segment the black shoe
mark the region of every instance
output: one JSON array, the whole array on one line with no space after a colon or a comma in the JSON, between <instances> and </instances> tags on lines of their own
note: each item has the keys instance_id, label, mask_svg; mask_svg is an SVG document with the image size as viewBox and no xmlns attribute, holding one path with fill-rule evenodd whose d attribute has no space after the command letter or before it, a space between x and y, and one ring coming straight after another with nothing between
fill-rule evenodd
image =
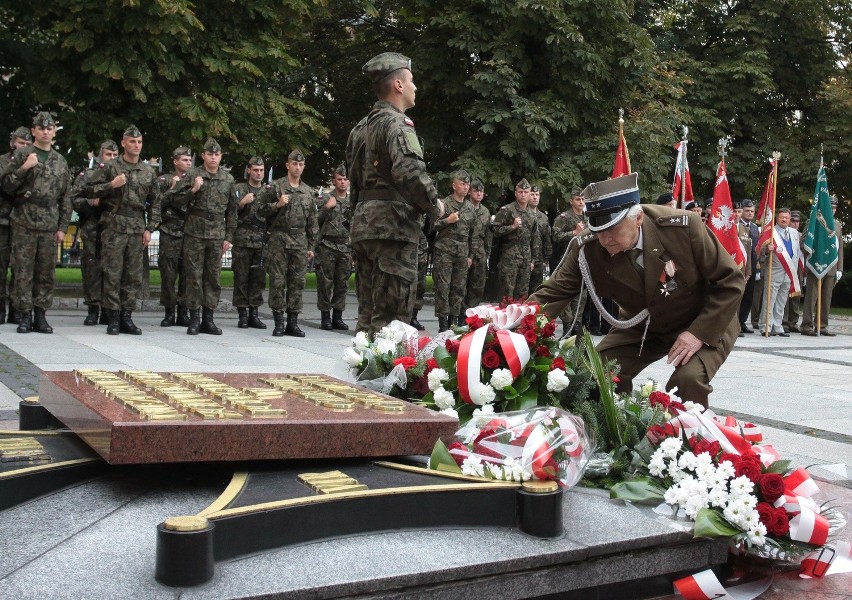
<instances>
[{"instance_id":1,"label":"black shoe","mask_svg":"<svg viewBox=\"0 0 852 600\"><path fill-rule=\"evenodd\" d=\"M820 335L823 336L831 337L835 337L837 334L826 329L824 329L820 331Z\"/></svg>"},{"instance_id":2,"label":"black shoe","mask_svg":"<svg viewBox=\"0 0 852 600\"><path fill-rule=\"evenodd\" d=\"M250 328L261 329L267 329L267 325L259 319L258 312L258 307L249 307L248 312L249 310L248 325Z\"/></svg>"},{"instance_id":3,"label":"black shoe","mask_svg":"<svg viewBox=\"0 0 852 600\"><path fill-rule=\"evenodd\" d=\"M106 334L110 335L118 335L120 332L120 314L118 310L102 310L101 313L102 318L106 312L107 324Z\"/></svg>"},{"instance_id":4,"label":"black shoe","mask_svg":"<svg viewBox=\"0 0 852 600\"><path fill-rule=\"evenodd\" d=\"M786 332L782 332L777 334L780 337L790 337L790 334Z\"/></svg>"},{"instance_id":5,"label":"black shoe","mask_svg":"<svg viewBox=\"0 0 852 600\"><path fill-rule=\"evenodd\" d=\"M142 330L133 323L132 318L132 311L120 310L119 329L120 333L135 335L142 335Z\"/></svg>"},{"instance_id":6,"label":"black shoe","mask_svg":"<svg viewBox=\"0 0 852 600\"><path fill-rule=\"evenodd\" d=\"M745 334L741 331L738 335L738 337L745 337Z\"/></svg>"},{"instance_id":7,"label":"black shoe","mask_svg":"<svg viewBox=\"0 0 852 600\"><path fill-rule=\"evenodd\" d=\"M90 305L88 308L88 312L87 316L83 322L84 326L96 326L99 320L100 310L99 306L95 305Z\"/></svg>"},{"instance_id":8,"label":"black shoe","mask_svg":"<svg viewBox=\"0 0 852 600\"><path fill-rule=\"evenodd\" d=\"M299 328L297 322L299 313L295 312L287 312L287 324L283 334L295 337L305 337L305 333Z\"/></svg>"},{"instance_id":9,"label":"black shoe","mask_svg":"<svg viewBox=\"0 0 852 600\"><path fill-rule=\"evenodd\" d=\"M165 307L165 315L163 319L160 324L161 327L170 327L176 325L176 316L174 307Z\"/></svg>"},{"instance_id":10,"label":"black shoe","mask_svg":"<svg viewBox=\"0 0 852 600\"><path fill-rule=\"evenodd\" d=\"M754 330L748 327L747 328L747 324L741 323L741 332L743 333L747 333L749 334L754 333Z\"/></svg>"},{"instance_id":11,"label":"black shoe","mask_svg":"<svg viewBox=\"0 0 852 600\"><path fill-rule=\"evenodd\" d=\"M32 328L33 331L45 334L53 334L53 329L46 320L45 314L45 310L37 307L35 307Z\"/></svg>"},{"instance_id":12,"label":"black shoe","mask_svg":"<svg viewBox=\"0 0 852 600\"><path fill-rule=\"evenodd\" d=\"M345 331L349 329L348 325L343 321L342 316L342 310L333 310L332 315L332 319L331 324L333 329L338 330Z\"/></svg>"},{"instance_id":13,"label":"black shoe","mask_svg":"<svg viewBox=\"0 0 852 600\"><path fill-rule=\"evenodd\" d=\"M32 330L32 315L30 311L20 311L18 314L18 322L17 333L30 333Z\"/></svg>"},{"instance_id":14,"label":"black shoe","mask_svg":"<svg viewBox=\"0 0 852 600\"><path fill-rule=\"evenodd\" d=\"M816 337L817 333L812 329L801 329L800 331L801 335L812 337Z\"/></svg>"},{"instance_id":15,"label":"black shoe","mask_svg":"<svg viewBox=\"0 0 852 600\"><path fill-rule=\"evenodd\" d=\"M213 310L208 308L202 308L202 318L199 330L202 333L213 335L222 335L222 330L216 326L213 317Z\"/></svg>"},{"instance_id":16,"label":"black shoe","mask_svg":"<svg viewBox=\"0 0 852 600\"><path fill-rule=\"evenodd\" d=\"M238 307L238 322L237 327L243 329L248 328L248 309L245 307Z\"/></svg>"},{"instance_id":17,"label":"black shoe","mask_svg":"<svg viewBox=\"0 0 852 600\"><path fill-rule=\"evenodd\" d=\"M193 309L189 311L187 329L187 335L198 335L200 330L200 309Z\"/></svg>"},{"instance_id":18,"label":"black shoe","mask_svg":"<svg viewBox=\"0 0 852 600\"><path fill-rule=\"evenodd\" d=\"M285 331L285 325L284 316L283 312L277 311L273 311L274 324L274 328L272 334L275 337L280 337L284 335Z\"/></svg>"},{"instance_id":19,"label":"black shoe","mask_svg":"<svg viewBox=\"0 0 852 600\"><path fill-rule=\"evenodd\" d=\"M321 313L321 321L320 328L323 330L328 330L328 331L332 330L332 323L331 318L330 311L324 309Z\"/></svg>"},{"instance_id":20,"label":"black shoe","mask_svg":"<svg viewBox=\"0 0 852 600\"><path fill-rule=\"evenodd\" d=\"M421 324L417 318L418 312L417 308L412 313L412 318L409 324L417 330L420 331L424 331L425 327Z\"/></svg>"},{"instance_id":21,"label":"black shoe","mask_svg":"<svg viewBox=\"0 0 852 600\"><path fill-rule=\"evenodd\" d=\"M190 321L188 314L188 310L186 306L178 305L176 315L175 325L180 326L189 327Z\"/></svg>"}]
</instances>

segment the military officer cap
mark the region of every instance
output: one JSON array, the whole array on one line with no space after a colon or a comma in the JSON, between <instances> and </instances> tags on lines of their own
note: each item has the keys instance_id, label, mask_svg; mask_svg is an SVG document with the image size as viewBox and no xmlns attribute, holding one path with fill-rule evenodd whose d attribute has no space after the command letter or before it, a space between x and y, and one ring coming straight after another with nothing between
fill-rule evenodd
<instances>
[{"instance_id":1,"label":"military officer cap","mask_svg":"<svg viewBox=\"0 0 852 600\"><path fill-rule=\"evenodd\" d=\"M118 152L118 144L113 140L109 139L104 141L103 141L100 147L100 151L106 150Z\"/></svg>"},{"instance_id":2,"label":"military officer cap","mask_svg":"<svg viewBox=\"0 0 852 600\"><path fill-rule=\"evenodd\" d=\"M294 161L298 162L305 161L305 157L303 153L298 149L294 149L288 156L288 161Z\"/></svg>"},{"instance_id":3,"label":"military officer cap","mask_svg":"<svg viewBox=\"0 0 852 600\"><path fill-rule=\"evenodd\" d=\"M530 183L524 178L522 178L515 186L516 188L521 189L525 189L529 190L531 187Z\"/></svg>"},{"instance_id":4,"label":"military officer cap","mask_svg":"<svg viewBox=\"0 0 852 600\"><path fill-rule=\"evenodd\" d=\"M469 184L471 179L469 173L463 169L459 169L453 173L452 178L461 182Z\"/></svg>"},{"instance_id":5,"label":"military officer cap","mask_svg":"<svg viewBox=\"0 0 852 600\"><path fill-rule=\"evenodd\" d=\"M32 138L30 130L24 127L19 127L10 133L10 140L13 140L17 138L22 139L29 141L32 141Z\"/></svg>"},{"instance_id":6,"label":"military officer cap","mask_svg":"<svg viewBox=\"0 0 852 600\"><path fill-rule=\"evenodd\" d=\"M638 173L632 173L628 175L590 184L585 188L581 194L586 203L586 213L589 219L589 229L595 233L617 225L627 214L630 208L640 202L640 197L638 185Z\"/></svg>"},{"instance_id":7,"label":"military officer cap","mask_svg":"<svg viewBox=\"0 0 852 600\"><path fill-rule=\"evenodd\" d=\"M36 114L33 119L33 127L39 126L45 128L55 126L55 122L52 115L48 112L42 111Z\"/></svg>"},{"instance_id":8,"label":"military officer cap","mask_svg":"<svg viewBox=\"0 0 852 600\"><path fill-rule=\"evenodd\" d=\"M248 161L248 165L251 166L262 166L264 165L264 161L262 157L258 156L252 156Z\"/></svg>"},{"instance_id":9,"label":"military officer cap","mask_svg":"<svg viewBox=\"0 0 852 600\"><path fill-rule=\"evenodd\" d=\"M670 203L673 201L673 197L672 193L662 193L657 199L656 202L657 205L665 205Z\"/></svg>"},{"instance_id":10,"label":"military officer cap","mask_svg":"<svg viewBox=\"0 0 852 600\"><path fill-rule=\"evenodd\" d=\"M133 124L128 125L123 134L124 137L132 137L130 138L142 137L142 134L138 127Z\"/></svg>"},{"instance_id":11,"label":"military officer cap","mask_svg":"<svg viewBox=\"0 0 852 600\"><path fill-rule=\"evenodd\" d=\"M743 199L742 202L742 207L745 208L750 208L754 207L754 203L752 200L748 199Z\"/></svg>"},{"instance_id":12,"label":"military officer cap","mask_svg":"<svg viewBox=\"0 0 852 600\"><path fill-rule=\"evenodd\" d=\"M400 69L407 69L411 72L411 59L401 54L393 52L386 52L377 55L370 59L362 68L362 73L368 77L373 84L377 83L390 74Z\"/></svg>"},{"instance_id":13,"label":"military officer cap","mask_svg":"<svg viewBox=\"0 0 852 600\"><path fill-rule=\"evenodd\" d=\"M790 219L794 221L801 221L801 212L797 210L792 210L790 214Z\"/></svg>"},{"instance_id":14,"label":"military officer cap","mask_svg":"<svg viewBox=\"0 0 852 600\"><path fill-rule=\"evenodd\" d=\"M830 198L830 202L831 206L835 207L838 206L838 199L836 195L831 195Z\"/></svg>"},{"instance_id":15,"label":"military officer cap","mask_svg":"<svg viewBox=\"0 0 852 600\"><path fill-rule=\"evenodd\" d=\"M222 149L218 142L213 138L208 138L203 147L203 151L210 153L214 153L221 152Z\"/></svg>"},{"instance_id":16,"label":"military officer cap","mask_svg":"<svg viewBox=\"0 0 852 600\"><path fill-rule=\"evenodd\" d=\"M334 171L334 175L339 175L345 177L347 177L347 172L346 168L344 164L340 164Z\"/></svg>"},{"instance_id":17,"label":"military officer cap","mask_svg":"<svg viewBox=\"0 0 852 600\"><path fill-rule=\"evenodd\" d=\"M540 191L538 186L533 184L530 188L530 191L534 193L538 193Z\"/></svg>"},{"instance_id":18,"label":"military officer cap","mask_svg":"<svg viewBox=\"0 0 852 600\"><path fill-rule=\"evenodd\" d=\"M473 190L480 191L484 191L484 185L482 181L478 178L473 178L470 183L470 189Z\"/></svg>"},{"instance_id":19,"label":"military officer cap","mask_svg":"<svg viewBox=\"0 0 852 600\"><path fill-rule=\"evenodd\" d=\"M172 155L173 158L177 158L181 156L191 156L192 154L191 149L185 146L179 146L173 150Z\"/></svg>"},{"instance_id":20,"label":"military officer cap","mask_svg":"<svg viewBox=\"0 0 852 600\"><path fill-rule=\"evenodd\" d=\"M699 207L698 203L694 201L690 201L685 205L684 210L688 211L693 209L697 207Z\"/></svg>"}]
</instances>

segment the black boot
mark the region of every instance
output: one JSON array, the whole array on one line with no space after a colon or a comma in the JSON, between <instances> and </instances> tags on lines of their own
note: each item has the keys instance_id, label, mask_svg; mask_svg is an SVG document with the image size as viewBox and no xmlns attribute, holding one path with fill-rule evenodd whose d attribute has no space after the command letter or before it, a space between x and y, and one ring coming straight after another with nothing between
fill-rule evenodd
<instances>
[{"instance_id":1,"label":"black boot","mask_svg":"<svg viewBox=\"0 0 852 600\"><path fill-rule=\"evenodd\" d=\"M326 310L321 310L321 323L320 328L323 330L332 330L332 323L330 313L330 311Z\"/></svg>"},{"instance_id":2,"label":"black boot","mask_svg":"<svg viewBox=\"0 0 852 600\"><path fill-rule=\"evenodd\" d=\"M83 324L86 326L94 326L98 324L99 317L100 311L99 306L95 305L88 305L88 312L87 316L84 320Z\"/></svg>"},{"instance_id":3,"label":"black boot","mask_svg":"<svg viewBox=\"0 0 852 600\"><path fill-rule=\"evenodd\" d=\"M424 331L425 327L417 320L418 311L419 310L415 309L412 314L412 318L409 324L413 327L419 331Z\"/></svg>"},{"instance_id":4,"label":"black boot","mask_svg":"<svg viewBox=\"0 0 852 600\"><path fill-rule=\"evenodd\" d=\"M142 335L142 330L133 323L132 318L132 311L122 310L120 312L120 333L135 335Z\"/></svg>"},{"instance_id":5,"label":"black boot","mask_svg":"<svg viewBox=\"0 0 852 600\"><path fill-rule=\"evenodd\" d=\"M274 323L274 329L272 333L273 337L282 337L285 333L285 327L284 316L283 312L277 311L273 311Z\"/></svg>"},{"instance_id":6,"label":"black boot","mask_svg":"<svg viewBox=\"0 0 852 600\"><path fill-rule=\"evenodd\" d=\"M18 312L14 307L10 301L8 308L8 316L6 317L6 321L11 324L19 324L20 318Z\"/></svg>"},{"instance_id":7,"label":"black boot","mask_svg":"<svg viewBox=\"0 0 852 600\"><path fill-rule=\"evenodd\" d=\"M170 327L176 325L176 320L175 307L171 306L171 307L166 306L164 310L165 314L163 319L160 324L161 327Z\"/></svg>"},{"instance_id":8,"label":"black boot","mask_svg":"<svg viewBox=\"0 0 852 600\"><path fill-rule=\"evenodd\" d=\"M103 308L100 312L98 323L100 325L109 325L110 319L109 311Z\"/></svg>"},{"instance_id":9,"label":"black boot","mask_svg":"<svg viewBox=\"0 0 852 600\"><path fill-rule=\"evenodd\" d=\"M238 307L238 328L244 329L248 327L248 309L245 307Z\"/></svg>"},{"instance_id":10,"label":"black boot","mask_svg":"<svg viewBox=\"0 0 852 600\"><path fill-rule=\"evenodd\" d=\"M333 310L332 315L332 319L331 324L333 329L338 330L342 330L344 331L349 329L348 325L343 321L342 317L343 311L341 310Z\"/></svg>"},{"instance_id":11,"label":"black boot","mask_svg":"<svg viewBox=\"0 0 852 600\"><path fill-rule=\"evenodd\" d=\"M6 321L6 309L5 302L1 302L3 303L0 303L0 315L0 325L4 324Z\"/></svg>"},{"instance_id":12,"label":"black boot","mask_svg":"<svg viewBox=\"0 0 852 600\"><path fill-rule=\"evenodd\" d=\"M439 332L442 332L448 330L448 324L447 317L443 315L438 315L438 328Z\"/></svg>"},{"instance_id":13,"label":"black boot","mask_svg":"<svg viewBox=\"0 0 852 600\"><path fill-rule=\"evenodd\" d=\"M118 335L120 332L120 312L117 310L103 310L101 313L102 317L106 313L107 323L107 328L106 333L109 335Z\"/></svg>"},{"instance_id":14,"label":"black boot","mask_svg":"<svg viewBox=\"0 0 852 600\"><path fill-rule=\"evenodd\" d=\"M267 329L267 325L259 319L258 312L258 307L249 307L248 311L249 311L248 325L250 328L261 329Z\"/></svg>"},{"instance_id":15,"label":"black boot","mask_svg":"<svg viewBox=\"0 0 852 600\"><path fill-rule=\"evenodd\" d=\"M45 334L53 334L53 329L46 320L45 314L45 310L37 307L34 307L34 315L32 329L37 332Z\"/></svg>"},{"instance_id":16,"label":"black boot","mask_svg":"<svg viewBox=\"0 0 852 600\"><path fill-rule=\"evenodd\" d=\"M287 312L287 324L283 334L295 337L305 337L305 333L299 328L297 323L298 319L298 312Z\"/></svg>"},{"instance_id":17,"label":"black boot","mask_svg":"<svg viewBox=\"0 0 852 600\"><path fill-rule=\"evenodd\" d=\"M180 326L189 326L190 323L190 319L188 315L188 311L187 307L182 305L178 305L177 309L175 325Z\"/></svg>"},{"instance_id":18,"label":"black boot","mask_svg":"<svg viewBox=\"0 0 852 600\"><path fill-rule=\"evenodd\" d=\"M202 318L199 332L212 335L222 335L222 330L216 326L213 317L213 309L203 308L202 311Z\"/></svg>"},{"instance_id":19,"label":"black boot","mask_svg":"<svg viewBox=\"0 0 852 600\"><path fill-rule=\"evenodd\" d=\"M32 315L30 311L18 311L18 322L17 333L30 333L32 330Z\"/></svg>"},{"instance_id":20,"label":"black boot","mask_svg":"<svg viewBox=\"0 0 852 600\"><path fill-rule=\"evenodd\" d=\"M189 313L187 325L187 335L198 335L200 330L200 313L199 309L190 309Z\"/></svg>"}]
</instances>

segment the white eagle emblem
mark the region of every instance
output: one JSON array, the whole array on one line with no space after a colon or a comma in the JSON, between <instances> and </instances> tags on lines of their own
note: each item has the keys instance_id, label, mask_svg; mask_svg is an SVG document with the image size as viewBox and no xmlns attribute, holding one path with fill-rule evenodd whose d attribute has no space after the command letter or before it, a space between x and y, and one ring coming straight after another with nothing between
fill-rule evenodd
<instances>
[{"instance_id":1,"label":"white eagle emblem","mask_svg":"<svg viewBox=\"0 0 852 600\"><path fill-rule=\"evenodd\" d=\"M730 229L734 226L734 219L733 221L734 212L729 206L721 206L718 213L717 213L711 217L714 229L721 231L726 231Z\"/></svg>"}]
</instances>

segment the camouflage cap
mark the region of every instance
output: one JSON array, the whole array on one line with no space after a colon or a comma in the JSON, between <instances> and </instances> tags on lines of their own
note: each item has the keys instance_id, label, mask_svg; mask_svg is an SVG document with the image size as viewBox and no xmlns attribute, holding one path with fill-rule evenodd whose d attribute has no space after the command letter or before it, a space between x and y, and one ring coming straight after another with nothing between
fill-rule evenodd
<instances>
[{"instance_id":1,"label":"camouflage cap","mask_svg":"<svg viewBox=\"0 0 852 600\"><path fill-rule=\"evenodd\" d=\"M138 127L133 124L128 125L123 134L124 137L132 137L130 138L142 137L142 134Z\"/></svg>"},{"instance_id":2,"label":"camouflage cap","mask_svg":"<svg viewBox=\"0 0 852 600\"><path fill-rule=\"evenodd\" d=\"M118 146L115 141L111 139L106 139L108 140L103 141L100 147L100 151L106 150L118 152Z\"/></svg>"},{"instance_id":3,"label":"camouflage cap","mask_svg":"<svg viewBox=\"0 0 852 600\"><path fill-rule=\"evenodd\" d=\"M305 157L303 153L298 149L293 149L286 160L291 161L296 161L298 162L305 161Z\"/></svg>"},{"instance_id":4,"label":"camouflage cap","mask_svg":"<svg viewBox=\"0 0 852 600\"><path fill-rule=\"evenodd\" d=\"M249 159L247 164L250 166L264 166L264 161L262 157L258 156L254 156Z\"/></svg>"},{"instance_id":5,"label":"camouflage cap","mask_svg":"<svg viewBox=\"0 0 852 600\"><path fill-rule=\"evenodd\" d=\"M218 142L213 138L208 138L203 147L203 152L216 153L221 153L222 149Z\"/></svg>"},{"instance_id":6,"label":"camouflage cap","mask_svg":"<svg viewBox=\"0 0 852 600\"><path fill-rule=\"evenodd\" d=\"M537 193L540 191L538 186L534 184L532 184L530 188L530 191L533 193Z\"/></svg>"},{"instance_id":7,"label":"camouflage cap","mask_svg":"<svg viewBox=\"0 0 852 600\"><path fill-rule=\"evenodd\" d=\"M743 208L750 208L754 207L754 203L751 199L747 199L747 198L742 200L742 204Z\"/></svg>"},{"instance_id":8,"label":"camouflage cap","mask_svg":"<svg viewBox=\"0 0 852 600\"><path fill-rule=\"evenodd\" d=\"M525 189L529 190L531 187L530 183L524 178L521 179L521 180L516 183L515 187L519 189Z\"/></svg>"},{"instance_id":9,"label":"camouflage cap","mask_svg":"<svg viewBox=\"0 0 852 600\"><path fill-rule=\"evenodd\" d=\"M583 190L582 195L586 203L586 212L589 219L589 229L594 232L601 231L614 226L623 220L633 205L639 204L640 198L637 172L625 176L609 179L599 182L590 184Z\"/></svg>"},{"instance_id":10,"label":"camouflage cap","mask_svg":"<svg viewBox=\"0 0 852 600\"><path fill-rule=\"evenodd\" d=\"M56 125L52 115L48 112L44 111L40 111L34 116L32 125L35 127L38 126L45 128Z\"/></svg>"},{"instance_id":11,"label":"camouflage cap","mask_svg":"<svg viewBox=\"0 0 852 600\"><path fill-rule=\"evenodd\" d=\"M32 141L32 136L30 130L22 126L11 132L10 136L10 140L14 140L16 138L23 139L28 141Z\"/></svg>"},{"instance_id":12,"label":"camouflage cap","mask_svg":"<svg viewBox=\"0 0 852 600\"><path fill-rule=\"evenodd\" d=\"M181 156L191 156L192 152L190 148L185 146L179 146L173 150L172 155L173 158L177 158Z\"/></svg>"},{"instance_id":13,"label":"camouflage cap","mask_svg":"<svg viewBox=\"0 0 852 600\"><path fill-rule=\"evenodd\" d=\"M473 190L480 191L484 191L484 185L482 181L478 178L473 178L470 183L470 189Z\"/></svg>"},{"instance_id":14,"label":"camouflage cap","mask_svg":"<svg viewBox=\"0 0 852 600\"><path fill-rule=\"evenodd\" d=\"M387 52L376 55L362 66L362 73L368 77L372 83L376 83L380 81L388 75L400 69L407 69L411 72L411 59L401 54L393 52Z\"/></svg>"},{"instance_id":15,"label":"camouflage cap","mask_svg":"<svg viewBox=\"0 0 852 600\"><path fill-rule=\"evenodd\" d=\"M837 195L834 195L834 194L830 196L830 204L835 207L838 206L838 199Z\"/></svg>"},{"instance_id":16,"label":"camouflage cap","mask_svg":"<svg viewBox=\"0 0 852 600\"><path fill-rule=\"evenodd\" d=\"M570 197L573 198L578 197L582 197L582 190L583 189L578 186L573 186L570 193Z\"/></svg>"},{"instance_id":17,"label":"camouflage cap","mask_svg":"<svg viewBox=\"0 0 852 600\"><path fill-rule=\"evenodd\" d=\"M346 167L343 163L335 169L333 174L335 175L339 175L345 177L347 177L347 172Z\"/></svg>"},{"instance_id":18,"label":"camouflage cap","mask_svg":"<svg viewBox=\"0 0 852 600\"><path fill-rule=\"evenodd\" d=\"M469 184L471 179L469 173L463 169L459 169L452 174L452 179L457 180Z\"/></svg>"}]
</instances>

